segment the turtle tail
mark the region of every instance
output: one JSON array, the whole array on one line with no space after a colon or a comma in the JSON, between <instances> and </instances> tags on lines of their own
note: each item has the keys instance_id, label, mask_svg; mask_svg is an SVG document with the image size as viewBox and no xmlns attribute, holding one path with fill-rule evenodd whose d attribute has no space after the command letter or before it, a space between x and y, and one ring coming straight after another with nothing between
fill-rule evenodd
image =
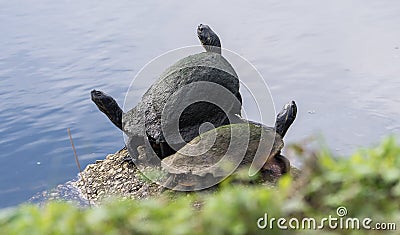
<instances>
[{"instance_id":1,"label":"turtle tail","mask_svg":"<svg viewBox=\"0 0 400 235\"><path fill-rule=\"evenodd\" d=\"M289 128L294 121L296 117L297 113L297 107L295 101L290 101L292 102L287 103L283 108L278 114L276 119L275 128L276 132L281 135L282 139L283 138Z\"/></svg>"}]
</instances>

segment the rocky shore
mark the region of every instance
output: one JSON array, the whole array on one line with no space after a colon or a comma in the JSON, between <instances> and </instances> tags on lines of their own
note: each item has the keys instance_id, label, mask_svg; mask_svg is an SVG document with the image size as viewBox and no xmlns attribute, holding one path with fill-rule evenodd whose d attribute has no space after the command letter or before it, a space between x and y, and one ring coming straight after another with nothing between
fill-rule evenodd
<instances>
[{"instance_id":1,"label":"rocky shore","mask_svg":"<svg viewBox=\"0 0 400 235\"><path fill-rule=\"evenodd\" d=\"M159 195L164 188L152 182L145 178L133 164L122 161L125 157L129 156L128 152L125 148L114 154L110 154L103 160L97 160L96 163L88 165L80 175L79 179L73 183L81 192L84 198L90 200L90 202L95 203L104 198L112 196L122 196L123 198L140 199L144 199L151 196Z\"/></svg>"},{"instance_id":2,"label":"rocky shore","mask_svg":"<svg viewBox=\"0 0 400 235\"><path fill-rule=\"evenodd\" d=\"M119 197L134 199L145 199L153 196L157 196L166 190L161 186L152 182L142 175L135 165L122 160L129 155L128 151L125 148L113 154L109 154L104 160L98 160L94 163L87 166L80 175L79 179L71 184L79 190L82 198L90 201L90 203L95 204L108 197L118 196ZM268 181L262 182L267 187L273 187L278 179L269 177ZM291 167L291 175L297 178L300 172L297 168Z\"/></svg>"}]
</instances>

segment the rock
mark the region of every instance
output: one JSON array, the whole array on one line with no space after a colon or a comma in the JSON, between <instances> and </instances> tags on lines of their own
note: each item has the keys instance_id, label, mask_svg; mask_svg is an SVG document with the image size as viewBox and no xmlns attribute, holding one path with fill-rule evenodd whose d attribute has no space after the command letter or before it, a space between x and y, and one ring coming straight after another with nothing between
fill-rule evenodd
<instances>
[{"instance_id":1,"label":"rock","mask_svg":"<svg viewBox=\"0 0 400 235\"><path fill-rule=\"evenodd\" d=\"M102 199L113 196L120 196L133 199L142 199L151 196L159 195L162 191L162 187L154 183L147 181L141 174L136 167L125 162L123 162L124 157L128 157L128 152L125 148L116 153L108 155L104 161L96 161L96 164L91 164L86 167L80 175L79 179L72 184L77 187L84 198L90 200L90 204L96 204Z\"/></svg>"}]
</instances>

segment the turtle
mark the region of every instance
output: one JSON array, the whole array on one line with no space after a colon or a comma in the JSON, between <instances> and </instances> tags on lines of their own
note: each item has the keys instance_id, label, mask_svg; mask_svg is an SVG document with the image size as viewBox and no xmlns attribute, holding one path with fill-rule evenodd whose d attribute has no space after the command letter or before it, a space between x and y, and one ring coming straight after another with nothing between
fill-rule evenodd
<instances>
[{"instance_id":1,"label":"turtle","mask_svg":"<svg viewBox=\"0 0 400 235\"><path fill-rule=\"evenodd\" d=\"M124 132L129 137L126 145L133 161L137 160L137 147L145 143L151 147L159 158L164 158L174 153L194 138L199 135L199 130L203 123L208 123L216 127L236 122L240 119L242 100L239 90L239 78L232 66L221 54L221 45L219 37L208 25L200 24L197 28L197 36L206 51L182 58L164 71L156 81L146 92L139 103L125 114L112 97L101 91L91 90L91 98L98 108L102 112L110 119L112 123ZM222 93L227 95L221 98ZM212 103L216 100L218 104Z\"/></svg>"},{"instance_id":2,"label":"turtle","mask_svg":"<svg viewBox=\"0 0 400 235\"><path fill-rule=\"evenodd\" d=\"M161 163L161 166L166 176L162 178L159 182L164 187L179 191L193 191L205 189L217 184L230 174L238 169L242 169L246 167L262 166L259 171L265 181L273 182L281 176L289 172L291 168L289 160L280 153L284 145L283 139L288 129L295 120L297 113L297 107L295 102L291 101L285 105L276 118L275 127L269 127L262 124L250 121L222 126L204 133L194 139L174 154L163 159Z\"/></svg>"}]
</instances>

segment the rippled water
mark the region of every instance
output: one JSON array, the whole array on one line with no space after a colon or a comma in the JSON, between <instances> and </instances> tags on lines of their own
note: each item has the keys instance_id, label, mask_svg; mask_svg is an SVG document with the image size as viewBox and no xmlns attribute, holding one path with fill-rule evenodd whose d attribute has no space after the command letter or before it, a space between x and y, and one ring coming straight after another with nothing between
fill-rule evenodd
<instances>
[{"instance_id":1,"label":"rippled water","mask_svg":"<svg viewBox=\"0 0 400 235\"><path fill-rule=\"evenodd\" d=\"M195 4L181 1L117 1L41 1L4 1L0 3L0 27L1 37L0 52L0 168L2 175L0 182L0 207L12 206L25 201L35 193L55 186L75 177L77 172L66 129L71 128L77 151L83 165L88 164L120 149L123 145L122 135L90 101L89 92L94 88L107 91L122 105L125 93L133 77L148 61L164 52L183 46L198 45L194 28L200 23L209 23L221 37L223 46L240 54L256 66L270 87L277 109L292 98L297 101L299 108L298 118L286 137L286 142L298 141L310 136L322 134L329 146L340 154L350 153L358 147L375 144L384 136L391 134L399 135L400 126L400 33L398 29L400 20L400 2L363 0L353 1L341 0L329 2L316 0L306 1L264 1L215 3L211 0Z\"/></svg>"}]
</instances>

